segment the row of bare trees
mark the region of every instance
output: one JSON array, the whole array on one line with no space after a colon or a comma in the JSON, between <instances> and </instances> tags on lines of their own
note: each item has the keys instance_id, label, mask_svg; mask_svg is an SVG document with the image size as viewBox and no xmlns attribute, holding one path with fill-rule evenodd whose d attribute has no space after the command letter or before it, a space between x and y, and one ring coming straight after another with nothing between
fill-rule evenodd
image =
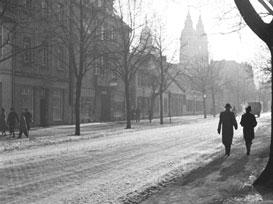
<instances>
[{"instance_id":1,"label":"row of bare trees","mask_svg":"<svg viewBox=\"0 0 273 204\"><path fill-rule=\"evenodd\" d=\"M1 0L1 27L5 27L6 32L5 39L1 44L1 48L5 48L10 47L10 52L1 58L0 63L12 57L29 49L35 49L39 47L44 46L51 48L62 46L70 58L61 62L69 69L70 87L70 92L76 95L72 94L70 100L74 102L75 120L75 135L80 135L80 115L81 93L83 81L86 74L95 70L94 64L99 56L106 56L111 62L110 71L114 72L116 77L123 82L125 96L127 128L131 128L131 108L130 87L137 71L146 63L153 58L157 68L152 72L156 73L154 78L157 82L159 89L156 93L161 96L161 120L163 124L162 95L169 85L179 73L170 74L169 69L172 66L164 60L164 50L161 32L155 39L154 44L151 44L151 32L144 36L140 36L141 31L148 24L141 17L142 0L136 0L133 1L129 0L124 1L120 0L115 1L116 5L115 9L111 10L113 2L107 1L99 7L93 1L81 0L71 0L63 2L45 1L33 2L33 6L22 4L18 1L11 1ZM20 46L17 42L10 44L13 42L12 38L18 27L31 26L35 24L40 24L39 37L44 39L41 44L29 47ZM18 16L10 11L17 7L17 11L24 10L27 17L18 20ZM153 47L157 47L157 56L152 54ZM105 24L113 26L111 30L103 27ZM10 27L9 19L14 22ZM112 38L110 43L106 36ZM31 32L30 28L27 32Z\"/></svg>"}]
</instances>

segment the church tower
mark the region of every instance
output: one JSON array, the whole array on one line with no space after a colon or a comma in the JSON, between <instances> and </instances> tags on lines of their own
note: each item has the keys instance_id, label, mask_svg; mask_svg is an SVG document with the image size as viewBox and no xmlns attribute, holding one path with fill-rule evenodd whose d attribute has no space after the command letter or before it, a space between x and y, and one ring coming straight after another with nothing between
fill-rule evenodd
<instances>
[{"instance_id":1,"label":"church tower","mask_svg":"<svg viewBox=\"0 0 273 204\"><path fill-rule=\"evenodd\" d=\"M200 14L196 29L196 33L198 48L198 55L208 62L208 43L207 34L205 32L204 27L201 16Z\"/></svg>"},{"instance_id":2,"label":"church tower","mask_svg":"<svg viewBox=\"0 0 273 204\"><path fill-rule=\"evenodd\" d=\"M182 63L191 59L195 57L199 57L205 59L208 64L208 42L207 35L205 32L204 27L201 16L200 14L196 28L197 29L194 29L191 17L189 12L189 10L186 18L184 27L181 33L180 42L180 63Z\"/></svg>"},{"instance_id":3,"label":"church tower","mask_svg":"<svg viewBox=\"0 0 273 204\"><path fill-rule=\"evenodd\" d=\"M189 10L185 21L184 28L181 33L180 42L180 62L182 62L189 58L193 57L195 51L194 51L196 47L195 42L195 29L194 31L192 20L189 12Z\"/></svg>"}]
</instances>

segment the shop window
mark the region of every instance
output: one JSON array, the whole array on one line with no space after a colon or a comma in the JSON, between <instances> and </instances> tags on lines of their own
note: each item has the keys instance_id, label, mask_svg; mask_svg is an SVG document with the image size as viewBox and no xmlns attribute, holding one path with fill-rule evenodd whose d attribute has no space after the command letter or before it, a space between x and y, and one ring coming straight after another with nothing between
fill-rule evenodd
<instances>
[{"instance_id":1,"label":"shop window","mask_svg":"<svg viewBox=\"0 0 273 204\"><path fill-rule=\"evenodd\" d=\"M32 114L33 112L33 88L29 87L24 87L22 88L21 89L21 108L22 112L26 107Z\"/></svg>"},{"instance_id":2,"label":"shop window","mask_svg":"<svg viewBox=\"0 0 273 204\"><path fill-rule=\"evenodd\" d=\"M53 114L53 121L62 121L63 119L63 90L59 89L58 91L58 89L53 91L52 103L53 105L52 110L53 108L52 112Z\"/></svg>"}]
</instances>

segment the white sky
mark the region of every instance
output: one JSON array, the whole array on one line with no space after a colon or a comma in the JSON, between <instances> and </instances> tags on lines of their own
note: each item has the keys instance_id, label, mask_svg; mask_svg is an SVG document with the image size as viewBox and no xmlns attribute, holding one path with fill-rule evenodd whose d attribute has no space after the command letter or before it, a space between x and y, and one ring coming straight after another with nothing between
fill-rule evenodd
<instances>
[{"instance_id":1,"label":"white sky","mask_svg":"<svg viewBox=\"0 0 273 204\"><path fill-rule=\"evenodd\" d=\"M253 57L257 49L262 42L249 28L245 28L239 32L235 32L228 34L227 33L233 30L235 25L240 21L240 17L236 17L237 9L232 9L235 5L233 0L160 0L150 0L145 2L148 15L150 18L155 12L158 19L159 17L166 26L166 32L168 39L173 41L172 49L170 50L179 49L179 40L181 32L184 26L184 22L189 9L193 21L193 25L196 26L200 14L201 14L206 33L208 34L210 58L214 60L219 60L223 59L230 60L234 60L238 62L250 61ZM227 11L229 15L224 15ZM176 60L178 60L178 51ZM219 18L225 18L222 20Z\"/></svg>"}]
</instances>

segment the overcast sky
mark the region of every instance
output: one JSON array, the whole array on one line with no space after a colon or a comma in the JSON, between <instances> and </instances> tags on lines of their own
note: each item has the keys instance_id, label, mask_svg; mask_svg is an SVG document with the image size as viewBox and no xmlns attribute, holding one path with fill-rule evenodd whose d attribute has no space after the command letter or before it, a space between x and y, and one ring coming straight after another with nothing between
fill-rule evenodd
<instances>
[{"instance_id":1,"label":"overcast sky","mask_svg":"<svg viewBox=\"0 0 273 204\"><path fill-rule=\"evenodd\" d=\"M234 0L157 0L150 0L145 2L145 10L150 16L155 12L157 17L162 19L166 27L166 35L168 35L168 39L172 39L172 49L179 49L179 40L181 32L184 26L184 22L189 9L193 22L194 26L196 25L200 14L201 15L204 23L205 30L208 35L210 58L214 60L219 60L223 59L230 60L234 60L238 62L250 61L253 57L257 49L262 42L247 27L238 32L229 33L239 27L237 26L241 19L238 15L237 9L234 8ZM176 58L178 60L178 52Z\"/></svg>"}]
</instances>

